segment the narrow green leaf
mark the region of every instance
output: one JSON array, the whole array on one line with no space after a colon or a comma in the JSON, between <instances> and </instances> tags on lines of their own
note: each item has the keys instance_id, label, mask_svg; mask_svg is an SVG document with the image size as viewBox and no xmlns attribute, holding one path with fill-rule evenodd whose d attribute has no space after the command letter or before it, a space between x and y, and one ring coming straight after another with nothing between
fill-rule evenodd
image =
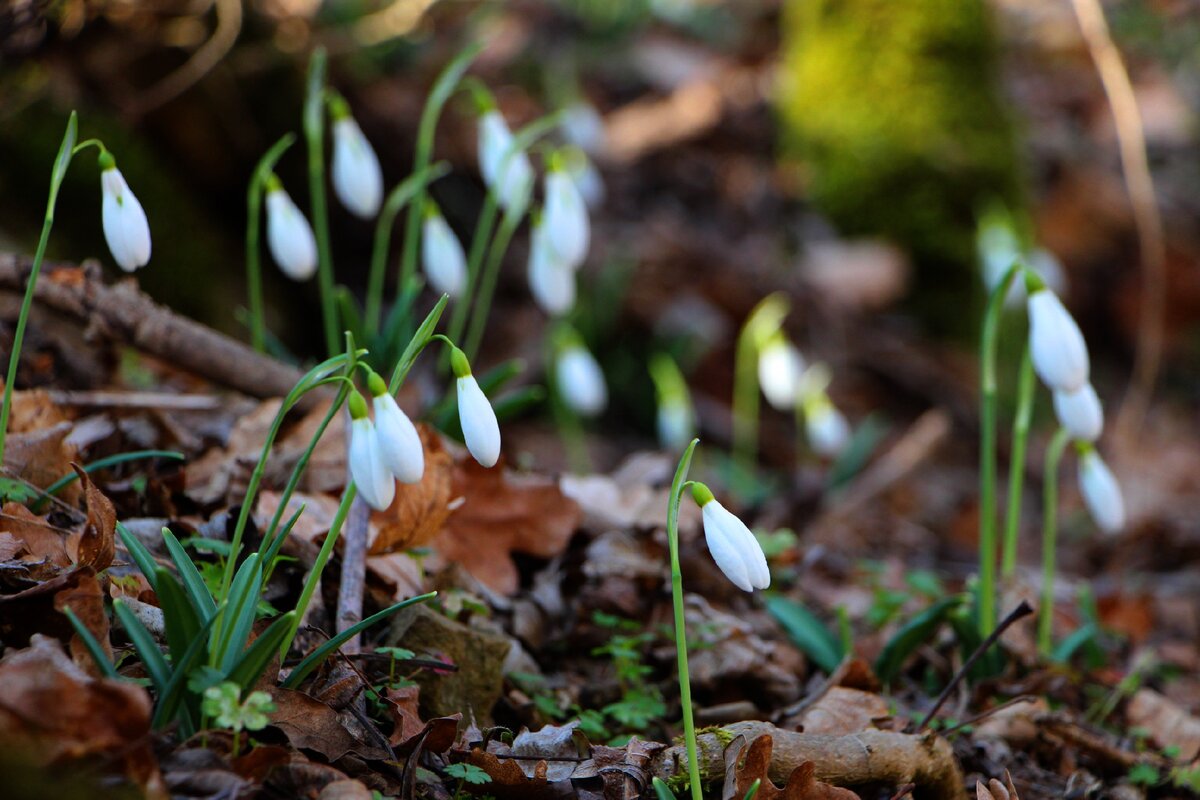
<instances>
[{"instance_id":1,"label":"narrow green leaf","mask_svg":"<svg viewBox=\"0 0 1200 800\"><path fill-rule=\"evenodd\" d=\"M190 598L199 616L204 620L212 618L216 613L216 604L200 573L182 545L168 528L162 527L162 534L164 542Z\"/></svg>"},{"instance_id":2,"label":"narrow green leaf","mask_svg":"<svg viewBox=\"0 0 1200 800\"><path fill-rule=\"evenodd\" d=\"M1054 662L1062 664L1069 662L1078 650L1088 643L1093 641L1100 631L1094 623L1088 622L1074 631L1061 641L1054 651L1051 657Z\"/></svg>"},{"instance_id":3,"label":"narrow green leaf","mask_svg":"<svg viewBox=\"0 0 1200 800\"><path fill-rule=\"evenodd\" d=\"M160 567L157 569L156 592L160 606L163 612L169 653L173 659L178 659L190 646L192 642L199 634L201 622L196 609L186 595L178 580L166 568Z\"/></svg>"},{"instance_id":4,"label":"narrow green leaf","mask_svg":"<svg viewBox=\"0 0 1200 800\"><path fill-rule=\"evenodd\" d=\"M178 716L181 724L181 734L188 737L195 729L195 723L187 709L182 703L189 682L194 671L200 663L205 652L208 634L215 620L215 616L206 621L179 660L175 663L169 680L164 689L160 691L157 705L152 722L153 727L158 728Z\"/></svg>"},{"instance_id":5,"label":"narrow green leaf","mask_svg":"<svg viewBox=\"0 0 1200 800\"><path fill-rule=\"evenodd\" d=\"M86 626L81 622L71 608L67 607L63 611L80 637L93 660L97 666L106 677L112 679L120 679L119 675L100 644Z\"/></svg>"},{"instance_id":6,"label":"narrow green leaf","mask_svg":"<svg viewBox=\"0 0 1200 800\"><path fill-rule=\"evenodd\" d=\"M351 291L343 285L338 285L334 290L343 329L350 332L356 342L365 342L369 339L362 315L357 300Z\"/></svg>"},{"instance_id":7,"label":"narrow green leaf","mask_svg":"<svg viewBox=\"0 0 1200 800\"><path fill-rule=\"evenodd\" d=\"M744 800L754 800L761 786L761 779L756 779L747 791L744 797Z\"/></svg>"},{"instance_id":8,"label":"narrow green leaf","mask_svg":"<svg viewBox=\"0 0 1200 800\"><path fill-rule=\"evenodd\" d=\"M523 387L496 399L493 403L493 409L499 422L516 418L527 410L541 405L546 400L546 392L543 386L535 385Z\"/></svg>"},{"instance_id":9,"label":"narrow green leaf","mask_svg":"<svg viewBox=\"0 0 1200 800\"><path fill-rule=\"evenodd\" d=\"M418 328L397 363L389 384L389 389L393 394L398 391L417 357L428 343L435 330L448 302L448 295L443 294Z\"/></svg>"},{"instance_id":10,"label":"narrow green leaf","mask_svg":"<svg viewBox=\"0 0 1200 800\"><path fill-rule=\"evenodd\" d=\"M890 685L897 676L907 657L935 634L940 625L947 620L951 613L964 602L964 596L956 595L945 598L932 605L916 615L900 628L884 647L875 664L875 673L885 685Z\"/></svg>"},{"instance_id":11,"label":"narrow green leaf","mask_svg":"<svg viewBox=\"0 0 1200 800\"><path fill-rule=\"evenodd\" d=\"M50 209L54 208L56 198L72 158L77 139L78 120L76 112L72 111L69 118L67 127L53 166L50 185L50 199L48 205Z\"/></svg>"},{"instance_id":12,"label":"narrow green leaf","mask_svg":"<svg viewBox=\"0 0 1200 800\"><path fill-rule=\"evenodd\" d=\"M768 595L764 602L768 611L785 629L794 643L824 671L830 673L837 669L846 654L837 636L802 604L780 595Z\"/></svg>"},{"instance_id":13,"label":"narrow green leaf","mask_svg":"<svg viewBox=\"0 0 1200 800\"><path fill-rule=\"evenodd\" d=\"M117 521L116 526L117 532L131 557L153 589L157 592L156 575L157 563L153 555L123 523Z\"/></svg>"},{"instance_id":14,"label":"narrow green leaf","mask_svg":"<svg viewBox=\"0 0 1200 800\"><path fill-rule=\"evenodd\" d=\"M235 683L245 691L254 685L277 653L284 639L288 635L292 622L296 615L294 610L275 619L271 624L252 644L234 665L227 675L227 679Z\"/></svg>"},{"instance_id":15,"label":"narrow green leaf","mask_svg":"<svg viewBox=\"0 0 1200 800\"><path fill-rule=\"evenodd\" d=\"M84 473L90 473L113 466L137 460L155 458L165 458L182 461L186 456L181 452L162 450L140 450L117 454L96 460L82 467ZM49 495L53 495L80 478L73 470L70 474L65 474L45 489L44 494L31 509L36 513L47 500Z\"/></svg>"},{"instance_id":16,"label":"narrow green leaf","mask_svg":"<svg viewBox=\"0 0 1200 800\"><path fill-rule=\"evenodd\" d=\"M114 611L128 635L144 665L153 684L161 696L168 685L171 675L171 670L154 638L124 601L117 598L114 602Z\"/></svg>"},{"instance_id":17,"label":"narrow green leaf","mask_svg":"<svg viewBox=\"0 0 1200 800\"><path fill-rule=\"evenodd\" d=\"M346 641L369 627L414 604L428 601L437 595L436 591L413 597L394 605L371 616L333 637L315 650L297 665L282 685L286 688L295 688L326 658L334 652Z\"/></svg>"},{"instance_id":18,"label":"narrow green leaf","mask_svg":"<svg viewBox=\"0 0 1200 800\"><path fill-rule=\"evenodd\" d=\"M268 571L272 569L283 543L287 539L298 520L307 507L303 502L286 522L270 542L263 556L263 562Z\"/></svg>"},{"instance_id":19,"label":"narrow green leaf","mask_svg":"<svg viewBox=\"0 0 1200 800\"><path fill-rule=\"evenodd\" d=\"M236 574L224 612L223 629L211 662L226 674L241 656L251 631L261 593L262 575L259 556L256 552L248 557Z\"/></svg>"},{"instance_id":20,"label":"narrow green leaf","mask_svg":"<svg viewBox=\"0 0 1200 800\"><path fill-rule=\"evenodd\" d=\"M657 800L677 800L676 796L668 785L657 777L653 777L652 784L656 794Z\"/></svg>"}]
</instances>

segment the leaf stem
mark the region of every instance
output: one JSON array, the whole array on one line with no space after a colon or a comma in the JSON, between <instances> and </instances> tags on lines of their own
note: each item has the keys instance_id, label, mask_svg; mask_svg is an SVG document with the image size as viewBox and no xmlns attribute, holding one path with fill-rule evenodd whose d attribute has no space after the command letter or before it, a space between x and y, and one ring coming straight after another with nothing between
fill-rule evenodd
<instances>
[{"instance_id":1,"label":"leaf stem","mask_svg":"<svg viewBox=\"0 0 1200 800\"><path fill-rule=\"evenodd\" d=\"M1029 345L1026 344L1019 369L1016 410L1013 423L1007 503L1002 553L1002 578L1011 578L1015 571L1017 557L1026 451L1031 421L1035 386L1034 373Z\"/></svg>"},{"instance_id":2,"label":"leaf stem","mask_svg":"<svg viewBox=\"0 0 1200 800\"><path fill-rule=\"evenodd\" d=\"M1043 573L1042 599L1039 611L1038 638L1038 650L1045 657L1050 657L1052 648L1052 632L1054 608L1054 587L1056 567L1056 553L1058 502L1058 472L1062 454L1069 440L1069 433L1061 427L1055 434L1046 450L1044 470L1042 563Z\"/></svg>"}]
</instances>

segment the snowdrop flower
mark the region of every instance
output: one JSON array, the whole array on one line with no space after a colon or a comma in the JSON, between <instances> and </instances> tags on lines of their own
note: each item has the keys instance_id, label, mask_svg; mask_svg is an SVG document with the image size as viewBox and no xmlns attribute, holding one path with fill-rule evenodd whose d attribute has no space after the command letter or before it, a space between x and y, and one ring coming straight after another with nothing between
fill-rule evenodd
<instances>
[{"instance_id":1,"label":"snowdrop flower","mask_svg":"<svg viewBox=\"0 0 1200 800\"><path fill-rule=\"evenodd\" d=\"M466 258L462 245L432 200L426 206L422 238L422 258L423 270L431 285L437 292L444 293L456 298L462 294L467 280L467 267Z\"/></svg>"},{"instance_id":2,"label":"snowdrop flower","mask_svg":"<svg viewBox=\"0 0 1200 800\"><path fill-rule=\"evenodd\" d=\"M976 236L976 249L981 265L984 285L989 294L994 291L1008 270L1022 258L1022 248L1006 211L997 209L988 212L980 223ZM1009 301L1015 296L1010 291Z\"/></svg>"},{"instance_id":3,"label":"snowdrop flower","mask_svg":"<svg viewBox=\"0 0 1200 800\"><path fill-rule=\"evenodd\" d=\"M583 100L578 100L562 111L560 126L563 135L566 140L590 155L597 155L604 150L606 134L603 119L591 104Z\"/></svg>"},{"instance_id":4,"label":"snowdrop flower","mask_svg":"<svg viewBox=\"0 0 1200 800\"><path fill-rule=\"evenodd\" d=\"M1106 533L1115 533L1125 525L1125 509L1119 485L1108 467L1090 444L1082 444L1080 448L1080 456L1078 468L1078 478L1080 490L1089 512L1099 528Z\"/></svg>"},{"instance_id":5,"label":"snowdrop flower","mask_svg":"<svg viewBox=\"0 0 1200 800\"><path fill-rule=\"evenodd\" d=\"M386 509L394 498L395 480L384 459L376 429L367 415L366 400L355 390L350 396L349 407L352 420L348 459L351 478L365 501L376 510Z\"/></svg>"},{"instance_id":6,"label":"snowdrop flower","mask_svg":"<svg viewBox=\"0 0 1200 800\"><path fill-rule=\"evenodd\" d=\"M536 213L534 217L528 266L528 278L532 295L539 306L550 316L561 316L570 311L575 304L576 294L576 280L575 271L564 264L550 248L543 217Z\"/></svg>"},{"instance_id":7,"label":"snowdrop flower","mask_svg":"<svg viewBox=\"0 0 1200 800\"><path fill-rule=\"evenodd\" d=\"M331 169L333 187L340 201L347 209L360 218L371 219L379 212L383 196L383 177L378 157L356 122L350 115L348 106L342 97L335 96L329 101L332 119L333 145Z\"/></svg>"},{"instance_id":8,"label":"snowdrop flower","mask_svg":"<svg viewBox=\"0 0 1200 800\"><path fill-rule=\"evenodd\" d=\"M586 205L577 185L563 167L561 153L551 158L550 168L545 177L545 199L543 211L545 235L551 249L565 265L575 269L582 265L586 257L590 241L590 228Z\"/></svg>"},{"instance_id":9,"label":"snowdrop flower","mask_svg":"<svg viewBox=\"0 0 1200 800\"><path fill-rule=\"evenodd\" d=\"M600 414L607 405L608 395L604 375L596 360L575 335L571 335L566 343L559 347L555 365L556 386L560 396L571 410L582 416L591 417Z\"/></svg>"},{"instance_id":10,"label":"snowdrop flower","mask_svg":"<svg viewBox=\"0 0 1200 800\"><path fill-rule=\"evenodd\" d=\"M649 364L649 371L655 386L658 404L656 422L656 428L660 444L668 450L681 450L692 440L695 430L695 417L686 381L675 362L668 356L662 353L654 355Z\"/></svg>"},{"instance_id":11,"label":"snowdrop flower","mask_svg":"<svg viewBox=\"0 0 1200 800\"><path fill-rule=\"evenodd\" d=\"M1072 392L1079 390L1088 382L1089 360L1086 344L1078 325L1056 295L1044 287L1040 280L1033 276L1030 281L1039 287L1030 287L1031 292L1028 301L1031 355L1035 370L1043 382L1051 389Z\"/></svg>"},{"instance_id":12,"label":"snowdrop flower","mask_svg":"<svg viewBox=\"0 0 1200 800\"><path fill-rule=\"evenodd\" d=\"M465 443L472 456L484 467L492 467L497 463L500 453L501 439L497 419L493 408L472 374L468 360L461 349L451 346L451 365L457 380L457 399L460 423Z\"/></svg>"},{"instance_id":13,"label":"snowdrop flower","mask_svg":"<svg viewBox=\"0 0 1200 800\"><path fill-rule=\"evenodd\" d=\"M268 245L273 258L282 271L293 280L304 281L312 277L317 268L317 247L313 231L307 220L291 199L276 176L272 175L267 178L266 212Z\"/></svg>"},{"instance_id":14,"label":"snowdrop flower","mask_svg":"<svg viewBox=\"0 0 1200 800\"><path fill-rule=\"evenodd\" d=\"M147 217L141 204L129 188L121 172L116 168L114 157L107 151L102 151L98 161L101 171L102 201L102 226L108 246L117 264L126 272L131 272L147 264L151 255L151 240Z\"/></svg>"},{"instance_id":15,"label":"snowdrop flower","mask_svg":"<svg viewBox=\"0 0 1200 800\"><path fill-rule=\"evenodd\" d=\"M701 509L705 537L711 555L719 568L738 588L748 592L769 587L771 578L766 558L756 538L742 521L716 501L711 491L703 483L692 483L692 492L694 500Z\"/></svg>"},{"instance_id":16,"label":"snowdrop flower","mask_svg":"<svg viewBox=\"0 0 1200 800\"><path fill-rule=\"evenodd\" d=\"M407 415L400 408L381 377L372 371L368 378L368 387L373 397L374 423L382 460L393 476L403 483L417 483L422 479L424 471L424 459L423 446L416 428Z\"/></svg>"},{"instance_id":17,"label":"snowdrop flower","mask_svg":"<svg viewBox=\"0 0 1200 800\"><path fill-rule=\"evenodd\" d=\"M844 415L835 408L824 393L804 399L804 407L806 435L810 445L817 454L824 457L834 457L844 448L850 438L850 427Z\"/></svg>"},{"instance_id":18,"label":"snowdrop flower","mask_svg":"<svg viewBox=\"0 0 1200 800\"><path fill-rule=\"evenodd\" d=\"M478 156L481 173L490 191L494 193L501 206L507 210L511 210L520 204L525 193L533 186L534 174L528 156L524 151L509 152L515 140L499 110L492 108L483 113L478 120Z\"/></svg>"},{"instance_id":19,"label":"snowdrop flower","mask_svg":"<svg viewBox=\"0 0 1200 800\"><path fill-rule=\"evenodd\" d=\"M802 376L807 366L800 352L780 333L771 337L760 349L758 361L758 376L760 386L769 403L779 411L792 411L796 404Z\"/></svg>"},{"instance_id":20,"label":"snowdrop flower","mask_svg":"<svg viewBox=\"0 0 1200 800\"><path fill-rule=\"evenodd\" d=\"M1088 442L1095 442L1102 432L1104 419L1103 410L1096 392L1091 383L1085 383L1082 387L1072 392L1054 389L1053 396L1054 409L1059 422L1068 432L1073 440Z\"/></svg>"},{"instance_id":21,"label":"snowdrop flower","mask_svg":"<svg viewBox=\"0 0 1200 800\"><path fill-rule=\"evenodd\" d=\"M576 151L574 155L567 159L566 170L574 182L588 209L595 209L602 205L605 198L606 192L602 177L590 159L580 151Z\"/></svg>"}]
</instances>

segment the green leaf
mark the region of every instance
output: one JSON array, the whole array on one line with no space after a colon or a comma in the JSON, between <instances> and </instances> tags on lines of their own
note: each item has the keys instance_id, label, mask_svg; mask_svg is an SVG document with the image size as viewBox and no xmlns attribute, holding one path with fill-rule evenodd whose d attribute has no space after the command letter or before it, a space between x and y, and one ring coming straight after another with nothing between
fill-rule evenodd
<instances>
[{"instance_id":1,"label":"green leaf","mask_svg":"<svg viewBox=\"0 0 1200 800\"><path fill-rule=\"evenodd\" d=\"M144 665L153 684L161 696L165 691L171 676L171 670L154 638L123 600L117 598L114 602L114 611L128 635Z\"/></svg>"},{"instance_id":2,"label":"green leaf","mask_svg":"<svg viewBox=\"0 0 1200 800\"><path fill-rule=\"evenodd\" d=\"M879 414L871 414L857 426L851 435L851 439L839 454L831 467L827 479L830 489L834 491L842 489L865 467L871 456L879 444L887 434L889 429L887 424L883 422Z\"/></svg>"},{"instance_id":3,"label":"green leaf","mask_svg":"<svg viewBox=\"0 0 1200 800\"><path fill-rule=\"evenodd\" d=\"M463 762L448 765L445 770L447 775L473 785L482 785L490 783L492 779L490 775L483 769L477 766Z\"/></svg>"},{"instance_id":4,"label":"green leaf","mask_svg":"<svg viewBox=\"0 0 1200 800\"><path fill-rule=\"evenodd\" d=\"M794 643L822 669L829 673L835 671L844 658L845 653L837 636L801 603L779 595L768 595L765 599L765 605L768 611L785 629Z\"/></svg>"},{"instance_id":5,"label":"green leaf","mask_svg":"<svg viewBox=\"0 0 1200 800\"><path fill-rule=\"evenodd\" d=\"M77 131L78 125L76 111L71 111L66 130L54 163L52 170L50 186L50 197L47 208L54 209L56 198L74 153L73 152L77 139Z\"/></svg>"},{"instance_id":6,"label":"green leaf","mask_svg":"<svg viewBox=\"0 0 1200 800\"><path fill-rule=\"evenodd\" d=\"M937 602L916 615L904 625L897 632L885 645L876 662L875 669L876 674L885 685L890 685L897 676L907 657L935 634L937 630L964 601L964 595L954 595Z\"/></svg>"},{"instance_id":7,"label":"green leaf","mask_svg":"<svg viewBox=\"0 0 1200 800\"><path fill-rule=\"evenodd\" d=\"M164 458L181 461L185 459L185 455L179 452L164 450L139 450L114 455L99 459L86 465L82 468L85 473L91 473L109 467L136 460L156 458ZM49 495L52 495L79 479L78 473L73 472L65 474L45 489L44 495L31 510L36 513L43 503L47 501Z\"/></svg>"},{"instance_id":8,"label":"green leaf","mask_svg":"<svg viewBox=\"0 0 1200 800\"><path fill-rule=\"evenodd\" d=\"M163 612L168 648L173 660L179 659L199 634L201 622L193 605L187 598L177 579L163 567L158 567L156 576L157 594L160 606Z\"/></svg>"},{"instance_id":9,"label":"green leaf","mask_svg":"<svg viewBox=\"0 0 1200 800\"><path fill-rule=\"evenodd\" d=\"M236 574L227 600L222 612L223 619L217 644L212 653L210 663L218 667L225 675L241 656L253 624L260 594L262 576L258 553L249 555Z\"/></svg>"},{"instance_id":10,"label":"green leaf","mask_svg":"<svg viewBox=\"0 0 1200 800\"><path fill-rule=\"evenodd\" d=\"M181 707L185 689L189 688L206 648L208 633L216 618L215 616L206 621L183 655L173 664L173 671L167 684L160 692L152 723L153 727L157 728L179 716L182 736L190 736L195 729L195 723L186 707Z\"/></svg>"},{"instance_id":11,"label":"green leaf","mask_svg":"<svg viewBox=\"0 0 1200 800\"><path fill-rule=\"evenodd\" d=\"M300 517L306 509L306 504L302 502L300 506L284 524L280 530L271 541L263 557L263 561L269 571L273 566L283 543L289 535Z\"/></svg>"},{"instance_id":12,"label":"green leaf","mask_svg":"<svg viewBox=\"0 0 1200 800\"><path fill-rule=\"evenodd\" d=\"M90 631L78 618L72 609L65 607L63 611L82 641L96 665L107 678L114 679L121 679L113 665L109 660L103 648Z\"/></svg>"},{"instance_id":13,"label":"green leaf","mask_svg":"<svg viewBox=\"0 0 1200 800\"><path fill-rule=\"evenodd\" d=\"M259 679L279 649L284 639L288 635L293 619L297 616L294 610L277 618L251 645L228 673L228 679L241 687L252 687Z\"/></svg>"},{"instance_id":14,"label":"green leaf","mask_svg":"<svg viewBox=\"0 0 1200 800\"><path fill-rule=\"evenodd\" d=\"M116 525L116 530L129 554L152 588L157 591L156 578L157 563L153 555L125 525L118 521Z\"/></svg>"},{"instance_id":15,"label":"green leaf","mask_svg":"<svg viewBox=\"0 0 1200 800\"><path fill-rule=\"evenodd\" d=\"M1068 663L1080 648L1093 641L1100 631L1094 623L1089 622L1074 631L1059 643L1051 657L1054 662L1062 664Z\"/></svg>"},{"instance_id":16,"label":"green leaf","mask_svg":"<svg viewBox=\"0 0 1200 800\"><path fill-rule=\"evenodd\" d=\"M761 786L761 779L756 779L747 791L743 800L754 800Z\"/></svg>"},{"instance_id":17,"label":"green leaf","mask_svg":"<svg viewBox=\"0 0 1200 800\"><path fill-rule=\"evenodd\" d=\"M411 369L417 357L427 344L432 336L448 302L448 295L443 294L413 335L397 363L389 384L389 390L393 394L397 392Z\"/></svg>"},{"instance_id":18,"label":"green leaf","mask_svg":"<svg viewBox=\"0 0 1200 800\"><path fill-rule=\"evenodd\" d=\"M415 604L427 601L437 596L438 592L434 591L407 599L375 614L363 620L332 638L319 647L297 665L282 685L286 688L292 689L297 687L319 664L345 642L367 628L401 610Z\"/></svg>"},{"instance_id":19,"label":"green leaf","mask_svg":"<svg viewBox=\"0 0 1200 800\"><path fill-rule=\"evenodd\" d=\"M201 618L206 620L216 615L216 603L196 566L181 544L168 528L162 527L162 534L167 550L173 561L190 599Z\"/></svg>"},{"instance_id":20,"label":"green leaf","mask_svg":"<svg viewBox=\"0 0 1200 800\"><path fill-rule=\"evenodd\" d=\"M676 796L667 784L658 777L654 777L652 781L653 788L656 794L657 800L677 800Z\"/></svg>"}]
</instances>

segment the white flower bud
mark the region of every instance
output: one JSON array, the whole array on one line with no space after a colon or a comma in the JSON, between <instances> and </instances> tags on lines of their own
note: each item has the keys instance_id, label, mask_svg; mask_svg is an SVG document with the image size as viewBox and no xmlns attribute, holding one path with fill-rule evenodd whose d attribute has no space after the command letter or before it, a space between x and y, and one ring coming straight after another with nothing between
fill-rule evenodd
<instances>
[{"instance_id":1,"label":"white flower bud","mask_svg":"<svg viewBox=\"0 0 1200 800\"><path fill-rule=\"evenodd\" d=\"M1090 448L1079 457L1078 478L1080 490L1089 512L1098 527L1106 533L1115 533L1125 526L1125 510L1120 487L1111 471L1094 449Z\"/></svg>"},{"instance_id":2,"label":"white flower bud","mask_svg":"<svg viewBox=\"0 0 1200 800\"><path fill-rule=\"evenodd\" d=\"M549 245L543 220L536 220L532 229L528 273L528 279L532 295L539 306L550 316L561 316L569 312L575 304L576 294L576 278L575 271L560 261Z\"/></svg>"},{"instance_id":3,"label":"white flower bud","mask_svg":"<svg viewBox=\"0 0 1200 800\"><path fill-rule=\"evenodd\" d=\"M526 153L522 151L515 152L504 162L515 139L499 111L492 109L481 115L478 121L478 154L480 169L485 182L502 207L510 210L516 206L523 196L533 185L534 173Z\"/></svg>"},{"instance_id":4,"label":"white flower bud","mask_svg":"<svg viewBox=\"0 0 1200 800\"><path fill-rule=\"evenodd\" d=\"M691 441L695 432L695 424L694 415L689 404L678 399L673 401L660 401L657 411L656 424L659 441L663 448L673 451L682 449Z\"/></svg>"},{"instance_id":5,"label":"white flower bud","mask_svg":"<svg viewBox=\"0 0 1200 800\"><path fill-rule=\"evenodd\" d=\"M701 505L703 526L707 545L716 564L721 570L738 588L748 592L769 587L771 578L766 558L757 540L745 524L713 498L710 492L705 488L692 490L697 503Z\"/></svg>"},{"instance_id":6,"label":"white flower bud","mask_svg":"<svg viewBox=\"0 0 1200 800\"><path fill-rule=\"evenodd\" d=\"M305 281L315 274L317 267L317 246L313 231L308 221L296 206L284 189L277 187L269 190L266 197L267 231L268 245L273 258L284 274L296 281Z\"/></svg>"},{"instance_id":7,"label":"white flower bud","mask_svg":"<svg viewBox=\"0 0 1200 800\"><path fill-rule=\"evenodd\" d=\"M437 292L447 294L453 298L459 297L465 289L467 278L467 265L466 258L462 245L442 215L435 210L425 216L422 240L422 254L423 270L430 284Z\"/></svg>"},{"instance_id":8,"label":"white flower bud","mask_svg":"<svg viewBox=\"0 0 1200 800\"><path fill-rule=\"evenodd\" d=\"M1054 409L1060 425L1067 430L1073 440L1093 442L1098 439L1103 429L1104 417L1101 403L1091 383L1087 383L1073 392L1053 390Z\"/></svg>"},{"instance_id":9,"label":"white flower bud","mask_svg":"<svg viewBox=\"0 0 1200 800\"><path fill-rule=\"evenodd\" d=\"M560 169L553 169L545 176L545 200L543 212L543 224L548 243L561 262L573 269L577 269L585 260L590 242L590 228L586 205L575 183L567 173Z\"/></svg>"},{"instance_id":10,"label":"white flower bud","mask_svg":"<svg viewBox=\"0 0 1200 800\"><path fill-rule=\"evenodd\" d=\"M340 201L347 209L360 218L371 219L379 212L383 195L383 175L377 155L353 118L346 116L333 122L333 147L331 169L333 187Z\"/></svg>"},{"instance_id":11,"label":"white flower bud","mask_svg":"<svg viewBox=\"0 0 1200 800\"><path fill-rule=\"evenodd\" d=\"M1035 370L1043 382L1053 390L1077 391L1089 380L1089 359L1086 344L1079 327L1056 295L1045 288L1033 292L1028 301L1031 356Z\"/></svg>"},{"instance_id":12,"label":"white flower bud","mask_svg":"<svg viewBox=\"0 0 1200 800\"><path fill-rule=\"evenodd\" d=\"M414 424L398 405L392 395L386 391L374 397L372 401L375 418L375 427L383 461L390 472L401 482L411 484L421 481L424 471L424 459L423 446L418 432Z\"/></svg>"},{"instance_id":13,"label":"white flower bud","mask_svg":"<svg viewBox=\"0 0 1200 800\"><path fill-rule=\"evenodd\" d=\"M349 448L349 462L350 474L359 492L368 505L377 510L386 509L393 501L396 481L384 461L376 430L370 419L366 416L351 420L351 438Z\"/></svg>"},{"instance_id":14,"label":"white flower bud","mask_svg":"<svg viewBox=\"0 0 1200 800\"><path fill-rule=\"evenodd\" d=\"M829 458L838 455L846 445L850 437L850 428L845 416L826 399L822 398L822 402L814 402L805 408L805 423L806 435L810 445L817 454Z\"/></svg>"},{"instance_id":15,"label":"white flower bud","mask_svg":"<svg viewBox=\"0 0 1200 800\"><path fill-rule=\"evenodd\" d=\"M131 272L147 264L151 255L151 240L147 217L141 204L129 188L120 171L113 165L101 171L102 199L102 224L107 243L116 263L126 272Z\"/></svg>"},{"instance_id":16,"label":"white flower bud","mask_svg":"<svg viewBox=\"0 0 1200 800\"><path fill-rule=\"evenodd\" d=\"M457 378L457 394L460 423L467 448L476 461L485 467L493 467L499 459L501 444L500 430L494 410L473 375L468 374Z\"/></svg>"},{"instance_id":17,"label":"white flower bud","mask_svg":"<svg viewBox=\"0 0 1200 800\"><path fill-rule=\"evenodd\" d=\"M608 396L604 375L599 365L589 351L579 344L569 344L561 349L557 357L555 368L556 385L560 396L569 408L579 415L589 417L600 414L606 408Z\"/></svg>"},{"instance_id":18,"label":"white flower bud","mask_svg":"<svg viewBox=\"0 0 1200 800\"><path fill-rule=\"evenodd\" d=\"M805 361L799 351L781 335L772 337L760 350L758 361L758 374L760 387L769 403L778 410L792 412L798 399L801 379L806 369Z\"/></svg>"}]
</instances>

